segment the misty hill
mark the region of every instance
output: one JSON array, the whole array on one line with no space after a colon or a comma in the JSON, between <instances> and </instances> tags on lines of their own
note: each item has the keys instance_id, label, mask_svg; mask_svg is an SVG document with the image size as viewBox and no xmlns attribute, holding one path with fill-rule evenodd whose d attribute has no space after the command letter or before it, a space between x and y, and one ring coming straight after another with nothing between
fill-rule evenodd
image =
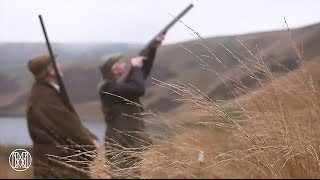
<instances>
[{"instance_id":1,"label":"misty hill","mask_svg":"<svg viewBox=\"0 0 320 180\"><path fill-rule=\"evenodd\" d=\"M51 47L53 51L59 53L59 61L66 62L79 61L86 60L89 58L96 58L107 53L109 53L121 51L125 51L129 49L136 48L142 46L138 44L116 43L51 43ZM4 43L0 44L0 55L1 53L0 62L0 69L4 69L17 67L21 67L25 66L28 59L38 53L47 52L47 47L45 42L41 43Z\"/></svg>"},{"instance_id":2,"label":"misty hill","mask_svg":"<svg viewBox=\"0 0 320 180\"><path fill-rule=\"evenodd\" d=\"M236 77L245 85L250 88L258 88L257 81L251 76L256 76L263 80L264 74L249 60L255 56L263 58L268 65L272 72L281 76L297 68L297 63L291 48L290 39L286 30L258 33L235 36L215 37L162 46L158 51L154 66L150 77L147 81L147 91L142 101L146 108L154 111L165 112L176 109L181 104L171 101L173 97L169 91L153 84L153 78L170 83L189 83L200 89L213 99L228 100L242 95L241 91L236 90L237 84L229 77ZM101 119L102 115L97 90L97 86L102 77L97 67L99 63L99 53L80 61L76 61L70 58L64 71L64 81L72 101L76 106L77 110L81 116L92 119ZM18 68L14 69L7 68L7 72L1 71L0 76L3 85L0 88L0 96L1 100L0 109L0 114L5 115L23 115L25 103L29 89L32 83L31 74L24 69ZM291 30L294 39L298 44L303 45L303 50L306 63L312 62L319 63L320 52L318 50L320 43L320 24L316 24L305 27ZM126 51L126 59L138 53L138 49ZM213 73L202 68L205 62L214 69ZM254 71L250 74L244 70L247 67ZM221 81L217 75L223 78L225 82ZM237 93L230 93L233 91Z\"/></svg>"}]
</instances>

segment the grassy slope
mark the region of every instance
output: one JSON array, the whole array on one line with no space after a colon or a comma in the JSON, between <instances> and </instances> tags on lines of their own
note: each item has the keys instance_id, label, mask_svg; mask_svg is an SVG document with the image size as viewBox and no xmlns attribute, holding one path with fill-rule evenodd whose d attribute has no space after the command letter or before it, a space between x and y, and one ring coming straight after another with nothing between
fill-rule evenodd
<instances>
[{"instance_id":1,"label":"grassy slope","mask_svg":"<svg viewBox=\"0 0 320 180\"><path fill-rule=\"evenodd\" d=\"M144 105L150 110L166 112L169 110L173 110L179 105L171 102L171 97L168 90L152 85L153 78L168 82L172 82L191 83L214 99L229 99L233 96L225 96L229 93L224 86L223 82L218 78L216 74L205 70L201 70L200 62L192 55L184 49L185 47L200 57L205 62L211 65L225 79L236 76L245 80L253 87L257 85L252 83L247 73L243 73L243 69L239 66L239 62L228 52L226 48L230 49L240 60L246 57L250 57L241 44L237 41L235 36L222 37L207 38L205 42L201 41L190 41L164 46L159 49L152 73L147 83L148 87L147 93L142 99ZM100 73L97 67L99 64L99 59L90 59L77 63L67 63L65 66L65 73L64 80L68 90L71 100L75 103L79 114L94 119L101 119L102 115L100 110L97 89L97 85L100 80ZM293 57L289 46L288 35L286 31L276 31L243 35L237 37L242 40L247 47L255 54L261 53L269 64L282 63L290 68L294 68ZM13 93L1 94L2 100L0 106L1 112L10 112L19 114L23 114L23 107L25 103L27 95L27 91L30 87L32 80L29 73L24 68L7 73L10 77L14 78L19 86L18 90ZM319 35L319 24L299 29L293 31L295 39L299 42L303 36L306 61L320 55L316 48L320 42ZM204 46L198 43L204 43L227 67L222 66ZM286 71L273 64L271 69L277 72L284 72ZM127 52L127 57L137 54L138 51L134 50ZM249 62L248 67L253 67Z\"/></svg>"},{"instance_id":2,"label":"grassy slope","mask_svg":"<svg viewBox=\"0 0 320 180\"><path fill-rule=\"evenodd\" d=\"M264 173L266 172L262 169L253 169L257 166L249 166L252 165L244 160L238 164L233 161L227 165L213 164L216 156L225 151L237 149L241 149L241 144L245 144L245 141L240 143L231 139L235 135L230 133L222 128L215 128L195 129L196 126L188 126L203 121L207 121L210 116L186 105L177 108L178 113L169 114L165 115L165 119L172 127L176 127L177 135L163 142L157 142L158 148L158 152L148 152L145 156L146 160L143 175L149 178L188 178L192 177L199 178L237 178L241 177L248 178L259 178L274 177ZM266 82L264 87L252 89L251 93L230 101L226 104L234 104L234 100L238 100L245 106L247 110L256 110L248 100L252 96L258 99L263 98L263 94L268 94L272 86L276 86L278 90L298 89L303 90L303 86L295 81L300 71L294 71L275 79L272 84ZM292 94L288 96L284 93L285 102L291 110L293 109L296 111L290 111L291 115L287 115L293 125L295 122L296 118L307 117L309 112L305 112L307 105L296 100ZM306 70L311 75L316 91L320 86L320 60L319 56L315 55L305 63ZM315 177L310 174L304 174L303 167L294 166L288 160L288 165L281 170L287 173L280 177L298 178ZM205 162L200 166L196 160L200 149L205 152ZM2 168L5 175L4 177L13 177L14 175L10 173L5 163L6 168ZM158 153L163 153L171 161L165 161ZM196 69L195 74L199 73L212 74L202 70ZM99 103L94 104L89 104L90 107L98 107ZM312 123L313 127L318 127L318 123ZM171 79L167 82L175 82L177 79ZM299 157L294 159L299 163L304 161L298 161ZM309 166L309 172L312 172L312 166ZM163 88L157 87L165 92L168 92ZM261 154L262 158L266 158L265 154ZM296 94L303 99L306 97ZM300 128L305 129L304 123ZM206 168L199 171L201 166ZM30 177L30 175L25 175L24 177ZM156 86L151 87L157 90ZM289 167L293 166L293 171ZM320 98L319 94L317 94L318 99ZM291 119L289 117L291 116L295 118ZM312 135L308 138L314 138ZM310 128L305 131L309 132ZM288 172L285 168L289 168ZM278 119L271 119L276 121ZM236 160L243 160L239 158ZM170 162L173 164L166 164ZM290 143L285 145L291 145Z\"/></svg>"}]
</instances>

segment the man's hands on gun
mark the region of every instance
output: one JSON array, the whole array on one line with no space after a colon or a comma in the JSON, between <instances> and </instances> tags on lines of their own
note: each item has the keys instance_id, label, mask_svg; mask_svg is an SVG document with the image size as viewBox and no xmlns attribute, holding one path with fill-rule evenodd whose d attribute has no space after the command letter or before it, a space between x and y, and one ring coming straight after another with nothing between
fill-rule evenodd
<instances>
[{"instance_id":1,"label":"man's hands on gun","mask_svg":"<svg viewBox=\"0 0 320 180\"><path fill-rule=\"evenodd\" d=\"M137 67L141 68L143 65L143 60L146 58L143 56L137 56L139 57L135 57L131 59L131 64L133 67Z\"/></svg>"},{"instance_id":2,"label":"man's hands on gun","mask_svg":"<svg viewBox=\"0 0 320 180\"><path fill-rule=\"evenodd\" d=\"M156 38L151 46L154 48L158 48L162 43L163 39L164 41L165 35L164 34L160 34L160 35L156 37Z\"/></svg>"},{"instance_id":3,"label":"man's hands on gun","mask_svg":"<svg viewBox=\"0 0 320 180\"><path fill-rule=\"evenodd\" d=\"M94 141L92 141L96 149L96 152L100 151L101 147L101 146L98 140L94 139L92 140Z\"/></svg>"}]
</instances>

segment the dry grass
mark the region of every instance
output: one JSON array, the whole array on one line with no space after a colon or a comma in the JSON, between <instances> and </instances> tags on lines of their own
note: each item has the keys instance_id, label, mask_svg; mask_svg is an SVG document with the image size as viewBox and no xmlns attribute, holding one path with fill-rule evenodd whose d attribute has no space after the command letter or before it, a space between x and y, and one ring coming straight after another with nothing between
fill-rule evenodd
<instances>
[{"instance_id":1,"label":"dry grass","mask_svg":"<svg viewBox=\"0 0 320 180\"><path fill-rule=\"evenodd\" d=\"M14 179L29 178L33 178L32 167L27 170L22 172L18 172L12 169L9 164L8 162L8 158L2 158L1 156L0 161L0 179L5 179L10 178Z\"/></svg>"},{"instance_id":2,"label":"dry grass","mask_svg":"<svg viewBox=\"0 0 320 180\"><path fill-rule=\"evenodd\" d=\"M239 62L244 70L255 80L260 84L261 88L255 92L244 85L241 81L234 77L234 83L238 86L237 90L245 92L245 97L228 102L220 102L212 100L195 87L189 84L170 84L156 80L158 85L169 89L181 97L176 101L184 101L191 105L193 111L199 111L208 116L207 120L202 122L200 118L193 124L205 124L208 128L204 130L187 129L169 140L159 140L157 145L148 152L144 161L145 165L146 177L177 178L257 178L319 178L319 134L317 130L320 126L318 122L320 116L319 85L313 82L313 78L306 69L302 53L293 39L288 28L289 37L299 68L281 79L271 72L262 55L252 53L239 38L238 42L247 50L250 57L242 58L234 56ZM214 68L194 53L189 51L201 64L203 68L213 72L224 81ZM196 158L200 150L204 151L207 156L201 165ZM263 72L264 79L258 78L255 73L258 69ZM202 46L206 47L205 41L198 41ZM212 56L220 62L219 58ZM249 60L251 67L247 66ZM225 47L226 51L232 52ZM218 129L223 130L222 134Z\"/></svg>"},{"instance_id":3,"label":"dry grass","mask_svg":"<svg viewBox=\"0 0 320 180\"><path fill-rule=\"evenodd\" d=\"M227 102L211 99L203 92L190 84L171 84L157 80L153 81L158 86L169 89L173 93L179 96L175 101L183 102L188 105L183 114L177 114L170 116L149 113L145 119L146 123L158 124L160 129L167 135L153 138L154 145L149 146L145 152L137 152L133 149L125 149L115 154L130 153L143 159L141 163L132 165L130 169L111 171L104 157L107 152L101 151L97 156L89 172L96 178L109 178L114 174L126 176L131 176L131 170L137 166L141 166L143 178L320 178L319 137L320 102L319 85L313 81L314 77L308 72L301 49L292 37L288 27L289 40L299 66L297 70L281 77L271 72L264 56L259 51L252 53L239 38L238 41L247 53L249 57L237 57L226 47L221 44L240 64L243 71L251 76L252 80L259 84L259 88L254 90L247 87L235 76L232 80L237 89L230 89L234 95L238 91L245 92L243 96ZM212 67L198 55L185 48L199 63L201 67L214 73L223 83L226 79L214 69L220 67ZM223 61L214 55L206 45L206 41L194 30L200 45L213 55L211 59L217 60L223 68ZM259 77L254 72L261 71L263 75ZM204 158L199 157L202 151Z\"/></svg>"}]
</instances>

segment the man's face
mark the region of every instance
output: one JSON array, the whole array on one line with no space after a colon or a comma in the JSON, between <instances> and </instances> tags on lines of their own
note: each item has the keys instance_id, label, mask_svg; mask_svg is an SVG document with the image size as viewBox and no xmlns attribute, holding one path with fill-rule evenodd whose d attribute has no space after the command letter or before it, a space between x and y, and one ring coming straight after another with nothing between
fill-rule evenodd
<instances>
[{"instance_id":1,"label":"man's face","mask_svg":"<svg viewBox=\"0 0 320 180\"><path fill-rule=\"evenodd\" d=\"M48 68L48 74L53 77L56 77L56 75L53 64L50 64ZM63 76L62 70L62 66L60 62L59 64L57 61L57 66L58 72L61 77Z\"/></svg>"},{"instance_id":2,"label":"man's face","mask_svg":"<svg viewBox=\"0 0 320 180\"><path fill-rule=\"evenodd\" d=\"M113 65L112 70L112 74L117 77L122 75L123 74L125 70L127 65L126 62L122 61L124 60L119 60Z\"/></svg>"},{"instance_id":3,"label":"man's face","mask_svg":"<svg viewBox=\"0 0 320 180\"><path fill-rule=\"evenodd\" d=\"M62 77L63 75L62 68L62 64L58 62L57 63L57 68L60 76Z\"/></svg>"}]
</instances>

